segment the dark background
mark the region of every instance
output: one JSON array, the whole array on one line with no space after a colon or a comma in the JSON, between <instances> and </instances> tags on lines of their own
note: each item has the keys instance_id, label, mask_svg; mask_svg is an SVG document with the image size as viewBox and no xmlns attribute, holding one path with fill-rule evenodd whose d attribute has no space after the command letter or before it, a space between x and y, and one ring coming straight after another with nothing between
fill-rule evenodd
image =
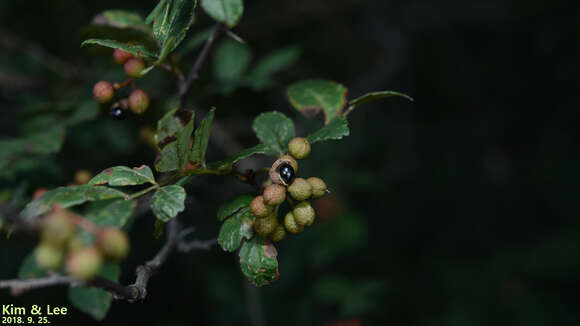
<instances>
[{"instance_id":1,"label":"dark background","mask_svg":"<svg viewBox=\"0 0 580 326\"><path fill-rule=\"evenodd\" d=\"M246 1L244 17L235 31L248 42L255 58L285 45L297 45L303 50L298 62L277 76L277 84L262 93L240 88L230 96L192 96L192 105L207 110L211 104L218 108L217 117L245 147L257 143L251 132L251 119L260 112L275 109L295 118L298 135L316 128L320 121L308 121L294 112L285 99L284 88L292 82L313 77L333 79L347 86L352 97L374 90L393 89L415 97L413 104L401 99L380 100L361 107L350 115L351 136L342 141L314 145L312 155L302 163L300 174L324 177L333 195L318 202L319 221L316 226L279 244L280 279L271 286L252 291L239 271L237 257L216 248L206 252L175 254L150 283L148 298L141 305L115 301L105 325L251 325L251 309L261 305L268 325L322 325L354 320L366 325L579 325L578 298L580 287L580 226L577 195L580 180L577 134L580 13L577 1L379 1L329 0L263 1ZM53 1L1 1L0 8L1 35L13 35L86 72L84 80L64 81L52 67L17 48L0 47L0 130L4 136L16 136L27 105L39 98L55 101L73 97L89 98L95 80L123 76L105 51L90 51L78 48L91 18L107 8L133 9L146 16L156 1ZM76 170L83 167L95 173L112 165L151 164L155 152L137 138L139 128L159 119L174 88L169 76L157 71L142 84L152 97L153 107L146 116L117 123L104 113L95 121L70 129L62 152L50 159L50 172L40 169L17 180L6 181L1 188L15 188L23 183L29 196L37 186L52 187L69 183ZM188 186L188 209L181 217L185 223L199 226L199 238L215 236L219 227L214 216L216 207L230 196L252 189L228 179L206 177ZM163 242L151 240L153 216L141 218L131 234L133 253L124 264L123 284L134 282L133 268L152 256ZM0 278L14 278L24 255L36 244L34 238L17 234L10 241L0 240ZM67 305L65 289L38 290L16 298L0 291L0 303ZM54 324L98 324L76 310ZM212 25L211 20L200 10L192 32ZM211 78L209 63L193 93L199 95ZM225 154L212 146L209 158L220 159ZM195 53L183 59L184 66L192 63ZM260 159L264 167L272 161L266 158Z\"/></svg>"}]
</instances>

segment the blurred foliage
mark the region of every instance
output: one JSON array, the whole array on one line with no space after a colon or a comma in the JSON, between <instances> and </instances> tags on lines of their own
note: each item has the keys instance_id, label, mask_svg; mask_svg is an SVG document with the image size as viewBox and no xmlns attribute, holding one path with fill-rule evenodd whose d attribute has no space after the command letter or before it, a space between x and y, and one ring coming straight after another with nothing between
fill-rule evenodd
<instances>
[{"instance_id":1,"label":"blurred foliage","mask_svg":"<svg viewBox=\"0 0 580 326\"><path fill-rule=\"evenodd\" d=\"M350 115L351 135L342 142L316 145L299 173L324 177L333 193L332 201L316 203L328 211L312 229L282 243L279 248L280 281L258 291L268 325L328 324L342 320L361 320L364 325L406 324L413 325L578 325L576 302L580 269L576 186L580 180L576 167L579 163L575 81L578 72L579 3L568 1L449 1L441 4L427 1L316 1L272 2L256 0L245 3L244 16L235 30L252 50L245 70L219 84L210 84L216 71L209 63L190 97L195 108L218 107L220 121L246 149L256 144L250 120L260 112L274 108L294 118L299 136L316 129L320 122L301 118L285 99L285 87L300 79L322 77L339 81L348 87L352 99L372 90L399 88L416 99L412 106L400 98L366 104ZM166 73L156 68L139 85L151 95L152 107L145 115L122 121L111 121L103 107L91 111L85 105L95 80L122 80L123 71L110 60L111 51L103 48L78 48L82 39L120 35L117 27L87 25L96 15L110 8L128 9L145 17L157 1L91 2L60 0L34 2L1 1L0 8L0 127L3 143L66 127L65 140L59 153L18 152L27 158L13 175L0 175L1 201L21 208L39 187L51 188L72 183L75 171L82 168L96 173L113 165L136 166L154 161L156 151L138 135L143 127L150 127L175 104L175 87ZM188 325L249 325L251 296L234 256L219 249L188 255L173 255L161 272L153 278L144 304L114 303L104 324ZM216 236L219 224L214 220L217 207L229 197L252 190L247 186L218 179L200 179L189 186L185 218L198 227L196 238ZM152 223L137 221L131 234L131 243L142 248L122 264L121 283L134 282L133 270L157 251L162 241L151 241ZM35 241L27 236L15 233L9 241L0 238L0 278L13 278ZM179 49L185 68L190 67L212 21L201 12ZM0 303L68 305L65 289L55 288L13 297L1 291ZM72 308L70 316L59 321L59 325L98 324ZM262 63L274 50L292 46L297 50L278 63ZM225 150L214 147L208 151L208 162L223 159ZM137 30L122 29L127 41L143 34ZM258 68L263 65L292 67L288 69ZM264 70L277 73L273 80Z\"/></svg>"}]
</instances>

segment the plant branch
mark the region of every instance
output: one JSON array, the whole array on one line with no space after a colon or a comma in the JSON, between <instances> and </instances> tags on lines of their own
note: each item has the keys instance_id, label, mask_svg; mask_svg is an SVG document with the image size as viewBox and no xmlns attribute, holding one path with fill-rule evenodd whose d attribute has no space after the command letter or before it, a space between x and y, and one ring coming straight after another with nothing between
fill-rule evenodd
<instances>
[{"instance_id":1,"label":"plant branch","mask_svg":"<svg viewBox=\"0 0 580 326\"><path fill-rule=\"evenodd\" d=\"M199 76L199 74L213 47L220 34L224 28L223 24L219 23L216 23L213 32L207 40L204 46L200 52L186 80L179 88L180 108L184 108L187 100L187 96L194 82Z\"/></svg>"}]
</instances>

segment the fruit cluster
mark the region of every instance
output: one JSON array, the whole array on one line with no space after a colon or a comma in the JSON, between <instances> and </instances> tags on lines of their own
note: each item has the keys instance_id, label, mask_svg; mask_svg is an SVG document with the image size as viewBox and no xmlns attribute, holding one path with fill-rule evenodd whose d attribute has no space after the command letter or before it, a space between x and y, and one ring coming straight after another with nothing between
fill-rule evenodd
<instances>
[{"instance_id":1,"label":"fruit cluster","mask_svg":"<svg viewBox=\"0 0 580 326\"><path fill-rule=\"evenodd\" d=\"M310 144L306 138L296 137L289 142L289 155L284 155L278 158L271 167L269 172L271 184L266 187L262 195L254 198L250 204L250 208L255 218L254 227L255 231L263 237L267 237L276 242L285 238L287 232L297 234L303 231L305 227L312 225L315 219L315 211L307 199L316 199L327 193L327 186L321 178L313 177L307 179L294 177L299 168L296 159L306 158L310 152ZM279 206L287 200L292 208L284 217L281 224L278 218ZM294 200L299 202L294 205Z\"/></svg>"},{"instance_id":2,"label":"fruit cluster","mask_svg":"<svg viewBox=\"0 0 580 326\"><path fill-rule=\"evenodd\" d=\"M99 273L104 260L117 261L124 259L129 251L129 241L127 235L119 229L108 227L100 228L84 219L62 208L56 207L42 220L40 227L40 242L35 251L35 261L38 266L46 270L55 270L60 268L66 258L66 270L71 276L83 281L90 280ZM88 244L79 236L78 227L94 234L96 238L95 244Z\"/></svg>"},{"instance_id":3,"label":"fruit cluster","mask_svg":"<svg viewBox=\"0 0 580 326\"><path fill-rule=\"evenodd\" d=\"M93 94L96 101L103 104L112 102L115 97L115 91L123 88L130 84L134 88L127 98L120 99L112 104L110 108L110 115L117 119L123 119L126 115L126 110L128 109L137 114L141 114L145 112L149 106L149 97L146 92L135 87L134 79L142 77L142 72L145 67L145 63L140 59L135 57L131 54L123 51L119 49L115 49L113 53L113 58L116 63L124 66L125 73L131 78L123 83L112 83L105 81L100 81L95 84L93 88Z\"/></svg>"}]
</instances>

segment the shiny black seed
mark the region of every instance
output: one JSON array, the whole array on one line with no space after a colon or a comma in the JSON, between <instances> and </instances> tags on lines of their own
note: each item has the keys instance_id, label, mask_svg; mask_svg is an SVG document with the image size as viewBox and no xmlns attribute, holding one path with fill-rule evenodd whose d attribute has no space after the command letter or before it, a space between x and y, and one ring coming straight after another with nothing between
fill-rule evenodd
<instances>
[{"instance_id":1,"label":"shiny black seed","mask_svg":"<svg viewBox=\"0 0 580 326\"><path fill-rule=\"evenodd\" d=\"M126 114L125 110L124 110L119 107L114 107L110 109L109 113L114 119L121 120L126 118Z\"/></svg>"},{"instance_id":2,"label":"shiny black seed","mask_svg":"<svg viewBox=\"0 0 580 326\"><path fill-rule=\"evenodd\" d=\"M291 184L290 183L294 177L295 172L293 168L290 164L285 163L279 166L279 172L282 180L287 184Z\"/></svg>"}]
</instances>

